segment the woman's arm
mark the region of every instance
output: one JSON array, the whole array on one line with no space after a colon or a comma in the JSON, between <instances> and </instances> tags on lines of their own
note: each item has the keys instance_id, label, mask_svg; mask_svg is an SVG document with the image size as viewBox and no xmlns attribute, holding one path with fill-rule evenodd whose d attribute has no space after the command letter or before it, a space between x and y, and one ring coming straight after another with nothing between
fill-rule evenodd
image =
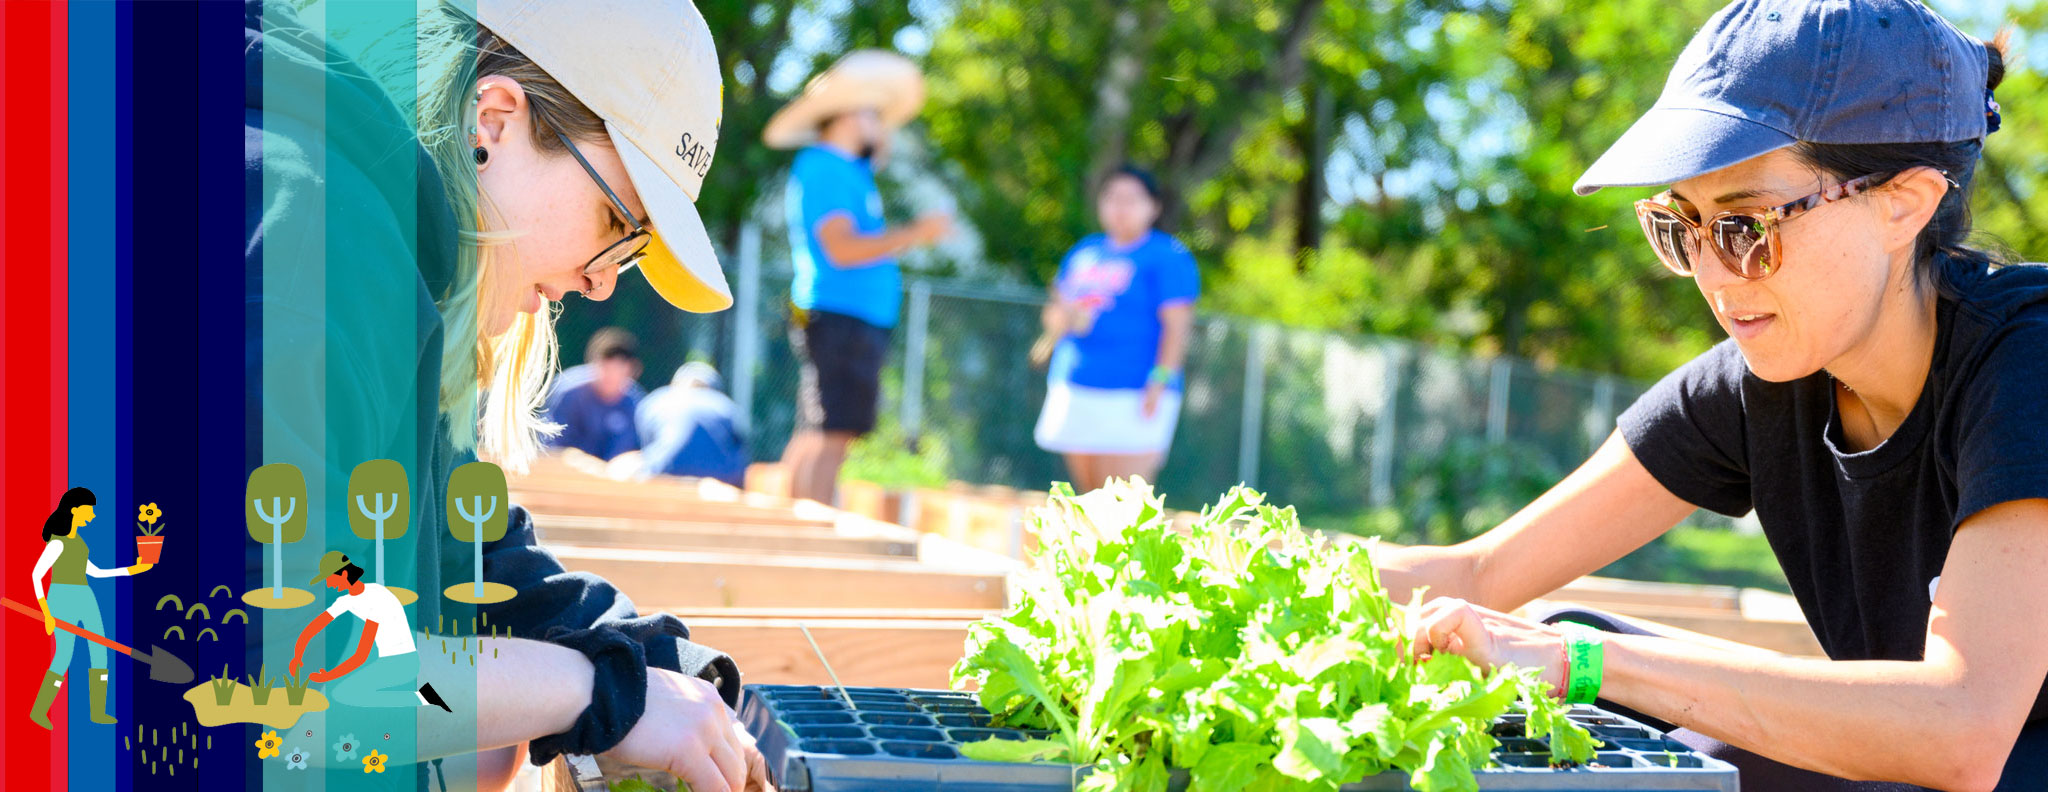
<instances>
[{"instance_id":1,"label":"woman's arm","mask_svg":"<svg viewBox=\"0 0 2048 792\"><path fill-rule=\"evenodd\" d=\"M1957 532L1932 606L1924 658L1918 661L1838 661L1730 653L1670 639L1629 635L1606 635L1602 697L1781 761L1846 778L1897 781L1957 790L1990 790L1996 784L2048 671L2048 635L2035 622L2048 606L2048 499L2009 502L1974 515ZM1415 638L1422 648L1457 652L1484 664L1547 665L1559 657L1562 637L1555 629L1454 601L1433 601L1415 624Z\"/></svg>"},{"instance_id":2,"label":"woman's arm","mask_svg":"<svg viewBox=\"0 0 2048 792\"><path fill-rule=\"evenodd\" d=\"M497 654L474 668L475 702L458 701L469 688L470 668L423 662L419 681L432 684L458 712L469 703L477 714L475 738L449 730L424 730L419 734L421 759L513 746L571 729L591 702L594 668L578 651L548 643L518 639L481 639L478 654L486 640ZM608 755L633 765L668 770L700 790L742 790L751 775L765 779L765 768L752 741L714 687L700 679L650 667L644 715Z\"/></svg>"},{"instance_id":3,"label":"woman's arm","mask_svg":"<svg viewBox=\"0 0 2048 792\"><path fill-rule=\"evenodd\" d=\"M1155 365L1176 371L1182 370L1194 319L1194 308L1192 300L1176 300L1163 305L1157 310L1162 330L1155 358Z\"/></svg>"},{"instance_id":4,"label":"woman's arm","mask_svg":"<svg viewBox=\"0 0 2048 792\"><path fill-rule=\"evenodd\" d=\"M53 539L47 543L45 549L40 555L33 568L32 586L37 600L42 603L45 599L45 592L43 580L60 557L63 549L62 541Z\"/></svg>"},{"instance_id":5,"label":"woman's arm","mask_svg":"<svg viewBox=\"0 0 2048 792\"><path fill-rule=\"evenodd\" d=\"M148 570L152 565L139 563L128 567L108 570L97 567L88 559L86 563L86 572L89 577L102 578L128 576Z\"/></svg>"},{"instance_id":6,"label":"woman's arm","mask_svg":"<svg viewBox=\"0 0 2048 792\"><path fill-rule=\"evenodd\" d=\"M950 232L950 215L936 212L924 214L908 225L890 227L873 234L863 234L856 227L851 216L842 211L827 216L816 225L816 237L831 266L837 269L854 269L871 266L881 260L917 247L927 246L945 237Z\"/></svg>"},{"instance_id":7,"label":"woman's arm","mask_svg":"<svg viewBox=\"0 0 2048 792\"><path fill-rule=\"evenodd\" d=\"M1614 561L1654 539L1693 511L1695 507L1667 491L1638 461L1617 431L1579 469L1500 525L1482 535L1452 547L1390 547L1381 551L1377 560L1384 585L1395 602L1405 602L1414 588L1427 585L1430 596L1456 597L1499 611L1510 611Z\"/></svg>"}]
</instances>

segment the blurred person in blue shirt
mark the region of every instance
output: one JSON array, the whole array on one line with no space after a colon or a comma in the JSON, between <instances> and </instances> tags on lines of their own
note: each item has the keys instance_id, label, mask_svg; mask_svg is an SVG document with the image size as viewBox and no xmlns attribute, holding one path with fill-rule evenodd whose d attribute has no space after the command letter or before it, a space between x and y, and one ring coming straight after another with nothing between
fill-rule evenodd
<instances>
[{"instance_id":1,"label":"blurred person in blue shirt","mask_svg":"<svg viewBox=\"0 0 2048 792\"><path fill-rule=\"evenodd\" d=\"M909 225L888 226L873 175L892 132L915 117L924 102L923 78L914 63L894 53L866 50L851 52L810 82L799 96L777 112L764 129L763 140L772 149L801 149L792 163L785 199L793 268L791 344L802 365L796 430L781 457L793 497L832 503L838 474L850 442L874 428L879 392L879 376L899 313L902 289L897 254L934 243L950 234L951 217L943 212L925 214Z\"/></svg>"},{"instance_id":2,"label":"blurred person in blue shirt","mask_svg":"<svg viewBox=\"0 0 2048 792\"><path fill-rule=\"evenodd\" d=\"M635 424L635 411L645 393L636 380L641 370L636 339L629 331L609 326L596 332L587 345L583 364L561 371L545 402L546 420L561 425L562 431L548 442L573 464L588 465L591 460L578 460L575 455L580 453L598 462L607 462L639 450L640 440Z\"/></svg>"},{"instance_id":3,"label":"blurred person in blue shirt","mask_svg":"<svg viewBox=\"0 0 2048 792\"><path fill-rule=\"evenodd\" d=\"M1075 487L1086 492L1113 478L1155 478L1170 444L1181 408L1182 368L1193 323L1200 278L1192 254L1179 240L1154 228L1161 206L1157 184L1149 172L1127 165L1111 172L1095 195L1102 232L1082 239L1065 256L1042 315L1046 333L1031 351L1034 364L1049 365L1048 392L1034 436L1041 448L1064 455Z\"/></svg>"},{"instance_id":4,"label":"blurred person in blue shirt","mask_svg":"<svg viewBox=\"0 0 2048 792\"><path fill-rule=\"evenodd\" d=\"M716 479L737 487L742 486L749 457L746 441L739 428L737 404L723 392L724 382L715 368L703 362L692 362L678 368L670 384L660 387L641 400L636 415L643 475L673 475Z\"/></svg>"}]
</instances>

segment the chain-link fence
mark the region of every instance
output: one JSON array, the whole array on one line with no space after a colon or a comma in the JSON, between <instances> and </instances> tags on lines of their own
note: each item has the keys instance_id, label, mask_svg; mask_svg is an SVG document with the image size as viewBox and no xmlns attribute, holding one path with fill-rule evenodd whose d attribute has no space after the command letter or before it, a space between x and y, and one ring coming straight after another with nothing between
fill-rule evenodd
<instances>
[{"instance_id":1,"label":"chain-link fence","mask_svg":"<svg viewBox=\"0 0 2048 792\"><path fill-rule=\"evenodd\" d=\"M1241 480L1314 516L1381 520L1361 529L1435 541L1454 541L1496 523L1568 473L1610 434L1617 416L1647 385L1618 377L1542 368L1526 360L1458 355L1397 339L1287 328L1233 317L1199 317L1186 362L1186 391L1180 424L1158 484L1173 502L1186 506L1209 501ZM1039 331L1040 291L909 277L904 312L883 377L882 434L933 453L951 480L1039 489L1066 477L1061 458L1037 447L1031 434L1046 390L1045 375L1027 364L1026 353ZM687 360L708 360L724 372L733 397L747 407L751 451L756 461L777 459L792 430L798 370L788 339L788 274L763 272L759 246L750 233L734 265L736 306L715 315L664 313L653 328L636 323L650 389ZM562 317L561 336L574 345L599 326L631 319L579 306ZM572 345L563 356L573 362L581 351Z\"/></svg>"}]
</instances>

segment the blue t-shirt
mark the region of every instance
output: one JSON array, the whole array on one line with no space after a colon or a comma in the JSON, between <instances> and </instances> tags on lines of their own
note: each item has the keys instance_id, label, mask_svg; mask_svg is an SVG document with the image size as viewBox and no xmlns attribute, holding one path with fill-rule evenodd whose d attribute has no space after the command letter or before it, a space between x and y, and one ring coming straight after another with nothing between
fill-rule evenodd
<instances>
[{"instance_id":1,"label":"blue t-shirt","mask_svg":"<svg viewBox=\"0 0 2048 792\"><path fill-rule=\"evenodd\" d=\"M563 425L562 433L548 441L550 448L573 447L598 458L607 460L640 447L634 412L645 393L637 383L632 383L618 401L606 405L596 393L594 367L584 364L563 371L558 377L545 405L547 420Z\"/></svg>"},{"instance_id":2,"label":"blue t-shirt","mask_svg":"<svg viewBox=\"0 0 2048 792\"><path fill-rule=\"evenodd\" d=\"M892 257L844 269L832 266L816 236L817 227L831 215L843 213L850 217L857 231L866 236L884 231L881 200L869 164L825 145L812 145L799 152L793 162L785 197L794 273L790 294L795 305L806 310L821 310L852 316L879 327L892 328L898 323L901 297L901 274Z\"/></svg>"},{"instance_id":3,"label":"blue t-shirt","mask_svg":"<svg viewBox=\"0 0 2048 792\"><path fill-rule=\"evenodd\" d=\"M1097 316L1086 335L1069 335L1060 343L1051 368L1052 378L1087 387L1110 389L1143 389L1156 359L1162 328L1158 313L1162 307L1193 302L1199 294L1199 276L1192 255L1182 243L1170 235L1154 230L1129 249L1116 249L1106 235L1098 234L1083 239L1067 253L1054 286L1064 299L1093 307Z\"/></svg>"},{"instance_id":4,"label":"blue t-shirt","mask_svg":"<svg viewBox=\"0 0 2048 792\"><path fill-rule=\"evenodd\" d=\"M735 486L742 486L749 457L746 443L737 426L738 407L731 398L713 388L670 385L656 389L642 401L636 415L645 469L649 473L713 478Z\"/></svg>"}]
</instances>

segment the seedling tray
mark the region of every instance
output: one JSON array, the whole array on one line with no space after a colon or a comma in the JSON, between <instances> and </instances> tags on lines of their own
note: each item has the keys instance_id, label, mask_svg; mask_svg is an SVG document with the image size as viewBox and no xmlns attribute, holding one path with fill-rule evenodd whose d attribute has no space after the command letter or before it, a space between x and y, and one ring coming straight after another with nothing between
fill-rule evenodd
<instances>
[{"instance_id":1,"label":"seedling tray","mask_svg":"<svg viewBox=\"0 0 2048 792\"><path fill-rule=\"evenodd\" d=\"M1049 736L1049 732L997 728L971 693L859 687L749 685L739 713L767 759L777 788L789 792L975 792L1069 790L1087 770L1063 764L982 762L961 757L960 745L992 738L1017 740ZM1501 766L1478 772L1478 786L1485 790L1540 790L1544 792L1624 792L1660 790L1713 790L1739 792L1735 767L1704 755L1639 722L1594 707L1579 705L1569 714L1604 744L1589 766L1554 770L1545 741L1524 738L1521 716L1510 713L1495 723L1494 734L1502 743L1493 756ZM1406 773L1388 772L1345 787L1346 792L1390 792L1408 789Z\"/></svg>"}]
</instances>

